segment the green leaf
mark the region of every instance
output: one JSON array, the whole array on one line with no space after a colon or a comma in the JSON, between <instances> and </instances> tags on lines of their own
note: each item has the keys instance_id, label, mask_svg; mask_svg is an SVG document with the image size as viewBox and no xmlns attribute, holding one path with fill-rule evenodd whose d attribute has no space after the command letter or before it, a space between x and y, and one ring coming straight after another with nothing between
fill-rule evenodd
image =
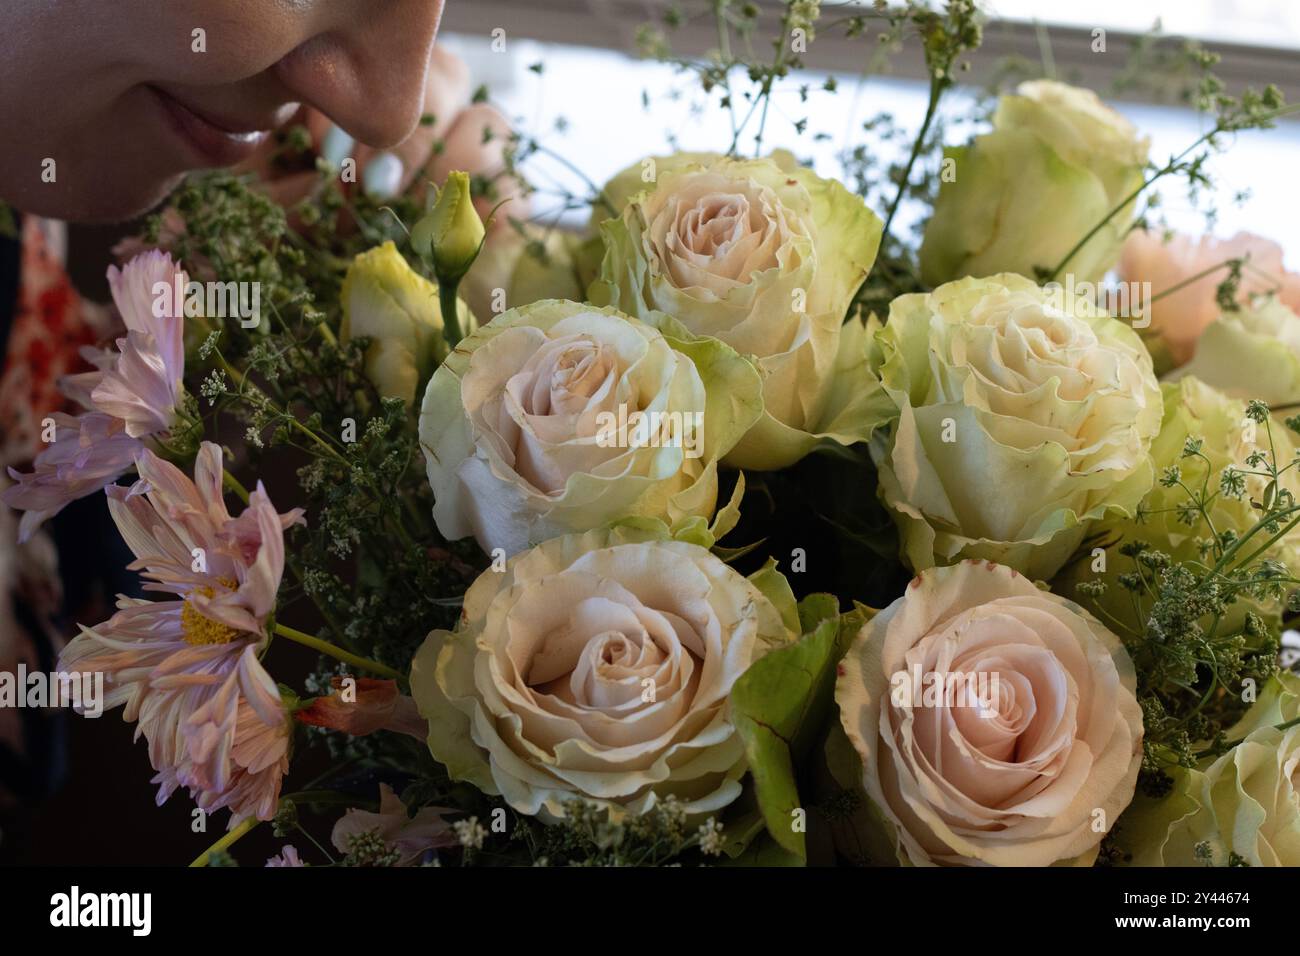
<instances>
[{"instance_id":1,"label":"green leaf","mask_svg":"<svg viewBox=\"0 0 1300 956\"><path fill-rule=\"evenodd\" d=\"M716 545L712 548L713 553L726 563L733 563L745 555L754 551L765 543L767 539L763 538L749 544L733 548Z\"/></svg>"},{"instance_id":2,"label":"green leaf","mask_svg":"<svg viewBox=\"0 0 1300 956\"><path fill-rule=\"evenodd\" d=\"M714 538L708 527L707 521L703 516L693 515L674 524L671 530L673 539L693 544L707 549L713 546Z\"/></svg>"},{"instance_id":3,"label":"green leaf","mask_svg":"<svg viewBox=\"0 0 1300 956\"><path fill-rule=\"evenodd\" d=\"M749 576L748 580L756 586L774 605L781 615L783 623L792 634L802 634L800 626L796 600L788 581L782 573L777 570L777 561L769 557L767 563L760 569Z\"/></svg>"},{"instance_id":4,"label":"green leaf","mask_svg":"<svg viewBox=\"0 0 1300 956\"><path fill-rule=\"evenodd\" d=\"M837 663L854 631L843 627L839 616L823 617L813 631L794 643L772 651L754 663L737 682L731 693L733 719L743 739L758 801L770 836L786 851L806 861L805 833L794 830L795 811L802 808L796 781L796 766L819 737L831 710ZM815 595L805 601L803 613L808 620L825 614L830 595Z\"/></svg>"},{"instance_id":5,"label":"green leaf","mask_svg":"<svg viewBox=\"0 0 1300 956\"><path fill-rule=\"evenodd\" d=\"M906 862L898 853L897 831L865 793L862 784L863 763L837 719L829 725L822 749L827 780L824 785L828 788L855 795L851 810L830 820L830 824L838 852L854 865L893 865Z\"/></svg>"},{"instance_id":6,"label":"green leaf","mask_svg":"<svg viewBox=\"0 0 1300 956\"><path fill-rule=\"evenodd\" d=\"M641 515L628 515L611 522L607 525L611 529L625 529L644 533L653 538L661 540L670 540L673 536L667 524L661 518Z\"/></svg>"},{"instance_id":7,"label":"green leaf","mask_svg":"<svg viewBox=\"0 0 1300 956\"><path fill-rule=\"evenodd\" d=\"M816 593L808 595L798 603L798 610L801 626L801 633L806 634L814 631L824 620L840 617L839 601L833 594L823 593Z\"/></svg>"},{"instance_id":8,"label":"green leaf","mask_svg":"<svg viewBox=\"0 0 1300 956\"><path fill-rule=\"evenodd\" d=\"M737 479L731 496L727 504L718 510L712 523L709 528L710 533L715 541L720 540L738 524L741 516L740 506L745 492L745 481L744 472L740 470L737 474Z\"/></svg>"},{"instance_id":9,"label":"green leaf","mask_svg":"<svg viewBox=\"0 0 1300 956\"><path fill-rule=\"evenodd\" d=\"M741 795L734 803L727 807L721 821L723 828L723 852L727 858L735 859L743 855L757 836L765 832L765 822L754 793L752 786L746 786Z\"/></svg>"},{"instance_id":10,"label":"green leaf","mask_svg":"<svg viewBox=\"0 0 1300 956\"><path fill-rule=\"evenodd\" d=\"M721 866L772 867L798 867L806 864L803 857L786 849L766 834L761 834L749 844L743 853L722 862Z\"/></svg>"}]
</instances>

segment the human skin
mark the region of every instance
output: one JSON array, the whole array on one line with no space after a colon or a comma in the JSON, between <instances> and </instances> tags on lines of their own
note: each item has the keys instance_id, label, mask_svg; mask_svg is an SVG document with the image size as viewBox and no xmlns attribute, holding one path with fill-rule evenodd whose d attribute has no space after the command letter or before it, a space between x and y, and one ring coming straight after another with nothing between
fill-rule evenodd
<instances>
[{"instance_id":1,"label":"human skin","mask_svg":"<svg viewBox=\"0 0 1300 956\"><path fill-rule=\"evenodd\" d=\"M270 131L286 123L305 106L322 113L360 142L379 149L411 141L424 108L430 59L443 0L54 0L5 0L0 6L0 92L0 201L31 214L76 221L111 221L138 215L160 202L188 170L237 164L252 159ZM205 53L194 50L196 29L202 29Z\"/></svg>"}]
</instances>

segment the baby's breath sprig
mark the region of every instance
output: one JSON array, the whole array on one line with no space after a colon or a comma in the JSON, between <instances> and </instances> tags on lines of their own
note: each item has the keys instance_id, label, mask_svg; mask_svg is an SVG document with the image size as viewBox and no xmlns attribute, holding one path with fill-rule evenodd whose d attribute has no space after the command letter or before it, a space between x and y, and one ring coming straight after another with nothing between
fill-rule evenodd
<instances>
[{"instance_id":1,"label":"baby's breath sprig","mask_svg":"<svg viewBox=\"0 0 1300 956\"><path fill-rule=\"evenodd\" d=\"M1131 595L1133 618L1113 623L1134 660L1145 727L1142 786L1155 796L1169 788L1168 769L1188 765L1236 745L1224 736L1255 697L1249 690L1260 687L1278 668L1279 633L1255 608L1294 605L1300 577L1274 556L1279 543L1300 524L1300 506L1283 478L1300 464L1300 459L1279 461L1273 434L1274 421L1266 404L1254 400L1246 405L1246 420L1263 433L1266 445L1216 472L1198 437L1187 438L1177 465L1167 467L1158 479L1162 487L1180 489L1187 497L1168 510L1199 536L1199 557L1180 561L1140 540L1124 541L1118 552L1131 563L1128 569L1115 575L1114 583ZM1241 532L1216 527L1212 512L1220 497L1247 501L1258 518ZM1300 431L1300 421L1288 421L1291 431ZM1097 581L1083 589L1105 587ZM1240 602L1250 609L1241 614Z\"/></svg>"},{"instance_id":2,"label":"baby's breath sprig","mask_svg":"<svg viewBox=\"0 0 1300 956\"><path fill-rule=\"evenodd\" d=\"M670 795L642 814L619 814L589 801L577 799L566 802L564 818L558 826L541 826L521 816L512 840L524 843L534 862L544 861L545 865L609 866L652 866L679 865L684 862L709 864L723 853L725 828L712 816L700 823L688 820L686 810L677 798Z\"/></svg>"}]
</instances>

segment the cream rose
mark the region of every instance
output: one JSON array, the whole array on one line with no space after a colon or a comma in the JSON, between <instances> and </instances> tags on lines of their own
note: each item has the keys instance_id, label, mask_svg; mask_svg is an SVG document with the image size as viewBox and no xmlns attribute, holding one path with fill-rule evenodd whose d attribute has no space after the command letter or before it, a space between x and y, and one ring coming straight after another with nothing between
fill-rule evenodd
<instances>
[{"instance_id":1,"label":"cream rose","mask_svg":"<svg viewBox=\"0 0 1300 956\"><path fill-rule=\"evenodd\" d=\"M919 254L922 278L929 286L964 277L1012 271L1028 277L1063 264L1062 278L1071 273L1077 281L1097 282L1117 258L1136 209L1131 200L1117 214L1110 214L1140 186L1150 145L1123 116L1106 106L1092 91L1049 80L1023 82L1014 94L1000 97L991 130L963 146L945 149L945 163L953 163L953 176L944 176ZM1073 247L1105 219L1105 224L1077 251Z\"/></svg>"},{"instance_id":2,"label":"cream rose","mask_svg":"<svg viewBox=\"0 0 1300 956\"><path fill-rule=\"evenodd\" d=\"M846 444L866 438L875 422L860 397L871 390L863 358L863 326L857 319L844 324L852 299L874 261L881 235L881 223L859 198L834 181L821 179L783 154L775 158L747 161L698 157L702 162L659 159L653 182L627 200L620 216L600 225L605 248L600 277L590 288L591 301L611 304L664 328L715 338L756 359L763 376L764 417L728 457L728 463L744 468L775 469L794 463L823 438ZM628 188L625 173L611 184L618 203Z\"/></svg>"},{"instance_id":3,"label":"cream rose","mask_svg":"<svg viewBox=\"0 0 1300 956\"><path fill-rule=\"evenodd\" d=\"M450 540L474 535L486 552L499 548L510 556L546 538L594 529L629 516L657 518L672 526L713 515L717 494L717 463L756 419L761 409L761 386L754 367L720 342L684 343L669 339L652 327L615 311L559 300L546 300L504 313L462 341L429 381L418 426L435 500L433 513L440 532Z\"/></svg>"},{"instance_id":4,"label":"cream rose","mask_svg":"<svg viewBox=\"0 0 1300 956\"><path fill-rule=\"evenodd\" d=\"M862 628L843 662L835 692L845 733L862 761L861 781L902 864L1041 866L1067 861L1085 863L1094 857L1100 840L1131 800L1141 760L1142 718L1136 699L1134 667L1117 638L1078 606L1040 589L1011 569L989 562L968 561L956 566L928 571L912 581L905 594ZM942 696L905 693L915 675L967 675L969 692Z\"/></svg>"},{"instance_id":5,"label":"cream rose","mask_svg":"<svg viewBox=\"0 0 1300 956\"><path fill-rule=\"evenodd\" d=\"M444 324L437 286L412 269L390 240L357 256L349 266L340 291L342 314L340 340L344 342L363 337L371 339L365 358L365 372L382 397L402 399L410 406L438 363L444 360L448 351L443 335ZM474 329L477 320L462 301L457 318L461 329Z\"/></svg>"},{"instance_id":6,"label":"cream rose","mask_svg":"<svg viewBox=\"0 0 1300 956\"><path fill-rule=\"evenodd\" d=\"M1121 820L1116 839L1133 866L1225 866L1237 859L1248 866L1300 866L1300 725L1300 675L1283 672L1266 684L1259 698L1236 725L1225 733L1228 740L1241 742L1216 758L1205 758L1197 768L1173 768L1174 783L1170 792L1161 798L1139 797Z\"/></svg>"},{"instance_id":7,"label":"cream rose","mask_svg":"<svg viewBox=\"0 0 1300 956\"><path fill-rule=\"evenodd\" d=\"M1260 400L1272 406L1290 406L1300 401L1300 315L1276 296L1259 296L1235 310L1224 311L1204 330L1192 360L1169 376L1170 380L1193 376L1233 397Z\"/></svg>"},{"instance_id":8,"label":"cream rose","mask_svg":"<svg viewBox=\"0 0 1300 956\"><path fill-rule=\"evenodd\" d=\"M488 794L500 794L517 811L552 821L564 816L567 801L582 798L621 812L643 813L669 794L679 798L688 814L713 814L737 798L746 764L741 740L729 717L729 691L736 680L767 647L790 640L778 609L761 590L699 545L640 539L629 529L553 539L512 560L504 573L485 572L467 592L462 621L456 632L433 631L415 657L411 675L413 695L429 724L428 747L454 778L470 781Z\"/></svg>"},{"instance_id":9,"label":"cream rose","mask_svg":"<svg viewBox=\"0 0 1300 956\"><path fill-rule=\"evenodd\" d=\"M1051 292L1016 274L951 282L927 294L903 295L892 302L887 325L875 336L872 359L885 390L896 406L896 422L875 436L870 449L879 469L880 493L900 529L903 556L915 571L972 557L999 561L1035 578L1049 578L1067 561L1094 520L1108 513L1129 514L1154 481L1148 449L1161 424L1162 404L1150 357L1132 329L1063 290Z\"/></svg>"}]
</instances>

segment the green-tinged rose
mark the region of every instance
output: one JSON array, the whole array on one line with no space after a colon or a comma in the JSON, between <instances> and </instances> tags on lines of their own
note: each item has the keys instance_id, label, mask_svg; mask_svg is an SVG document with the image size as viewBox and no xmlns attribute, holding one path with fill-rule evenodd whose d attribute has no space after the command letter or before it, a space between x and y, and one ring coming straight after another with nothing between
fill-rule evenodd
<instances>
[{"instance_id":1,"label":"green-tinged rose","mask_svg":"<svg viewBox=\"0 0 1300 956\"><path fill-rule=\"evenodd\" d=\"M1164 413L1161 429L1150 449L1157 476L1177 469L1179 483L1157 482L1143 499L1137 516L1098 521L1091 533L1104 553L1084 552L1057 576L1053 588L1077 600L1118 629L1143 630L1149 604L1144 595L1137 598L1118 583L1118 575L1135 570L1134 560L1119 553L1124 544L1140 542L1169 555L1174 563L1205 562L1214 533L1244 535L1258 520L1260 513L1252 504L1265 498L1268 481L1256 475L1245 475L1246 494L1240 498L1216 493L1223 470L1231 465L1244 473L1262 469L1246 462L1255 452L1276 456L1279 469L1296 459L1297 450L1288 429L1274 422L1270 429L1247 419L1245 402L1229 397L1191 376L1163 385ZM1229 613L1218 625L1220 633L1234 633L1244 625L1246 611L1260 613L1280 624L1278 602L1263 607L1252 600L1242 599L1229 606ZM1300 535L1292 531L1268 555L1300 570ZM1195 512L1188 512L1189 490L1199 493L1204 486L1212 495L1208 508L1209 524ZM1281 477L1284 488L1300 499L1300 478L1293 468ZM1080 583L1104 581L1107 588L1097 597L1078 588ZM1184 455L1189 439L1199 443L1199 455Z\"/></svg>"},{"instance_id":2,"label":"green-tinged rose","mask_svg":"<svg viewBox=\"0 0 1300 956\"><path fill-rule=\"evenodd\" d=\"M746 579L704 548L616 529L553 539L511 560L503 572L485 571L466 594L461 622L455 632L433 631L415 656L411 674L412 695L429 725L428 747L454 780L467 780L488 794L499 794L517 811L552 823L565 815L565 803L581 798L620 813L642 814L670 795L693 817L716 814L738 797L746 767L744 744L731 716L730 688L756 658L795 638L775 602L788 598L788 584L770 599L764 590L773 580Z\"/></svg>"},{"instance_id":3,"label":"green-tinged rose","mask_svg":"<svg viewBox=\"0 0 1300 956\"><path fill-rule=\"evenodd\" d=\"M1270 405L1290 405L1300 402L1300 315L1273 296L1262 296L1236 310L1223 312L1202 334L1192 360L1176 372L1174 377L1192 375L1232 396L1263 401Z\"/></svg>"},{"instance_id":4,"label":"green-tinged rose","mask_svg":"<svg viewBox=\"0 0 1300 956\"><path fill-rule=\"evenodd\" d=\"M1035 278L1035 269L1053 270L1073 247L1141 184L1149 147L1127 120L1104 104L1093 92L1044 79L1021 84L1016 94L1001 97L990 132L974 138L967 146L945 149L945 167L954 174L943 176L933 215L926 228L920 254L922 279L931 286L960 277L1012 272ZM1131 201L1088 241L1063 267L1079 281L1097 282L1116 261L1135 212Z\"/></svg>"},{"instance_id":5,"label":"green-tinged rose","mask_svg":"<svg viewBox=\"0 0 1300 956\"><path fill-rule=\"evenodd\" d=\"M654 189L660 175L690 166L707 166L726 160L726 154L710 151L679 151L672 154L646 157L615 174L603 187L592 207L588 231L593 234L598 233L601 223L608 219L620 216L631 201L643 192ZM775 149L766 157L786 172L800 168L794 153L784 149Z\"/></svg>"},{"instance_id":6,"label":"green-tinged rose","mask_svg":"<svg viewBox=\"0 0 1300 956\"><path fill-rule=\"evenodd\" d=\"M1128 862L1137 866L1181 866L1246 864L1252 866L1300 866L1300 725L1274 729L1300 717L1300 676L1286 672L1269 682L1239 724L1226 733L1229 741L1242 740L1224 755L1203 761L1196 769L1174 769L1174 790L1163 798L1138 797L1119 822L1116 839Z\"/></svg>"},{"instance_id":7,"label":"green-tinged rose","mask_svg":"<svg viewBox=\"0 0 1300 956\"><path fill-rule=\"evenodd\" d=\"M424 257L432 259L436 275L440 281L457 281L467 272L477 256L485 235L485 228L473 204L468 173L453 170L438 193L433 207L413 228L411 234L411 246Z\"/></svg>"},{"instance_id":8,"label":"green-tinged rose","mask_svg":"<svg viewBox=\"0 0 1300 956\"><path fill-rule=\"evenodd\" d=\"M761 382L752 364L718 341L681 342L617 311L561 300L545 300L505 312L463 341L431 378L420 415L419 433L435 498L434 517L441 533L451 540L473 535L487 552L500 548L509 556L549 537L595 529L628 517L659 519L674 529L706 521L716 510L718 462L753 424L761 412Z\"/></svg>"},{"instance_id":9,"label":"green-tinged rose","mask_svg":"<svg viewBox=\"0 0 1300 956\"><path fill-rule=\"evenodd\" d=\"M888 321L873 340L872 364L895 409L892 426L877 433L870 446L879 471L880 495L899 527L903 559L916 571L973 557L999 561L1035 578L1047 579L1067 561L1093 522L1107 514L1131 512L1154 481L1148 449L1161 424L1162 407L1150 357L1133 331L1083 299L1044 289L1020 275L1005 274L982 279L969 278L943 285L929 294L902 295L891 304Z\"/></svg>"},{"instance_id":10,"label":"green-tinged rose","mask_svg":"<svg viewBox=\"0 0 1300 956\"><path fill-rule=\"evenodd\" d=\"M342 312L341 341L364 337L371 339L365 358L365 372L383 397L398 397L410 404L448 350L442 335L443 323L437 286L414 271L390 241L357 256L348 269L340 294ZM460 326L473 329L475 319L463 302L459 304Z\"/></svg>"},{"instance_id":11,"label":"green-tinged rose","mask_svg":"<svg viewBox=\"0 0 1300 956\"><path fill-rule=\"evenodd\" d=\"M901 597L862 626L841 663L834 694L848 746L828 742L828 762L839 786L866 794L869 812L857 815L858 833L836 833L848 852L879 864L1033 866L1091 864L1104 834L1131 800L1141 762L1143 726L1133 665L1118 638L1079 606L1041 589L1009 568L989 562L971 561L918 574Z\"/></svg>"},{"instance_id":12,"label":"green-tinged rose","mask_svg":"<svg viewBox=\"0 0 1300 956\"><path fill-rule=\"evenodd\" d=\"M668 155L646 157L615 174L603 187L592 207L589 231L598 232L602 221L620 216L631 200L644 191L653 190L659 176L683 167L716 163L724 159L724 154L708 151L681 151ZM785 168L796 165L791 154L782 151L771 156Z\"/></svg>"},{"instance_id":13,"label":"green-tinged rose","mask_svg":"<svg viewBox=\"0 0 1300 956\"><path fill-rule=\"evenodd\" d=\"M703 162L657 160L654 182L627 200L621 215L600 225L605 247L600 279L588 291L593 302L612 304L673 334L714 338L755 359L763 376L764 416L727 458L729 465L771 470L796 462L824 438L846 444L865 439L878 422L872 382L866 371L861 322L844 323L852 298L874 262L882 223L857 196L782 157L755 160L707 159Z\"/></svg>"}]
</instances>

